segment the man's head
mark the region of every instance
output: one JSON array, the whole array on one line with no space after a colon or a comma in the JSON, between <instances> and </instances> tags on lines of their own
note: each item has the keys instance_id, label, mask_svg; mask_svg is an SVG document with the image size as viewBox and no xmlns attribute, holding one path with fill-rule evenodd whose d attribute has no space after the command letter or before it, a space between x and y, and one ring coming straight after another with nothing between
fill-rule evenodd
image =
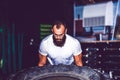
<instances>
[{"instance_id":1,"label":"man's head","mask_svg":"<svg viewBox=\"0 0 120 80\"><path fill-rule=\"evenodd\" d=\"M67 31L67 29L65 24L59 21L58 21L54 23L52 27L53 37L53 41L56 46L58 46L62 47L64 44L66 39L66 35L65 35Z\"/></svg>"}]
</instances>

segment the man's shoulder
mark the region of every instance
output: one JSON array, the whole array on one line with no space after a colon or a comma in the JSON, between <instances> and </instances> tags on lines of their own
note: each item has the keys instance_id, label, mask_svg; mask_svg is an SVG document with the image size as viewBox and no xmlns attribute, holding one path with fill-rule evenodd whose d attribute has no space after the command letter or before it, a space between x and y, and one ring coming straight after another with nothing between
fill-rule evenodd
<instances>
[{"instance_id":1,"label":"man's shoulder","mask_svg":"<svg viewBox=\"0 0 120 80\"><path fill-rule=\"evenodd\" d=\"M52 34L47 36L41 41L43 42L47 42L52 40Z\"/></svg>"},{"instance_id":2,"label":"man's shoulder","mask_svg":"<svg viewBox=\"0 0 120 80\"><path fill-rule=\"evenodd\" d=\"M68 40L75 41L75 42L78 41L75 37L72 36L67 34L67 36Z\"/></svg>"}]
</instances>

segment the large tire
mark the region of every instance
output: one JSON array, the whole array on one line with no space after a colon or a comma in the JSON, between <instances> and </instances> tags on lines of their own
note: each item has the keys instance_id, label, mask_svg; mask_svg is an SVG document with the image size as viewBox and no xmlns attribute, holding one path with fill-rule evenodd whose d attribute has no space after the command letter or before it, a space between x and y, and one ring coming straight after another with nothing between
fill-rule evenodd
<instances>
[{"instance_id":1,"label":"large tire","mask_svg":"<svg viewBox=\"0 0 120 80\"><path fill-rule=\"evenodd\" d=\"M24 70L22 70L11 76L12 77L7 80L108 80L110 79L105 79L104 76L103 76L98 72L97 71L85 66L83 67L78 67L74 65L69 65L71 66L67 65L58 65L50 66L52 65L48 65L43 67L39 67L35 66L37 67L32 67L28 69Z\"/></svg>"}]
</instances>

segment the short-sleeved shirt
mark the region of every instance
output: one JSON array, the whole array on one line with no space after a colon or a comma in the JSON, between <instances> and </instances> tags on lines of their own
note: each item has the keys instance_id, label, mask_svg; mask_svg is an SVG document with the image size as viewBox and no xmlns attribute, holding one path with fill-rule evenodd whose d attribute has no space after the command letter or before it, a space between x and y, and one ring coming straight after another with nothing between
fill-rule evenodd
<instances>
[{"instance_id":1,"label":"short-sleeved shirt","mask_svg":"<svg viewBox=\"0 0 120 80\"><path fill-rule=\"evenodd\" d=\"M74 60L73 56L75 56L81 54L82 52L81 46L79 41L71 36L67 34L66 35L66 40L64 46L60 47L55 45L53 42L53 35L52 34L43 39L40 45L39 49L39 53L45 56L47 56L47 58L51 65L56 65L61 64L68 65L72 64Z\"/></svg>"}]
</instances>

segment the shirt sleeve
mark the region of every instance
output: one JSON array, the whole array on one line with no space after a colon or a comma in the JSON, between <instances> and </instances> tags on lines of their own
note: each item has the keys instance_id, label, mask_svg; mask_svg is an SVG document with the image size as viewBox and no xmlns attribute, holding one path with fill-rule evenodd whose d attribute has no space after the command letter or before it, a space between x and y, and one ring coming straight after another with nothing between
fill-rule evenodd
<instances>
[{"instance_id":1,"label":"shirt sleeve","mask_svg":"<svg viewBox=\"0 0 120 80\"><path fill-rule=\"evenodd\" d=\"M73 54L74 56L78 55L82 53L82 50L80 42L76 39L74 44L72 45L74 45L73 50Z\"/></svg>"},{"instance_id":2,"label":"shirt sleeve","mask_svg":"<svg viewBox=\"0 0 120 80\"><path fill-rule=\"evenodd\" d=\"M39 53L45 56L47 55L47 49L46 45L44 41L42 41L39 47Z\"/></svg>"}]
</instances>

